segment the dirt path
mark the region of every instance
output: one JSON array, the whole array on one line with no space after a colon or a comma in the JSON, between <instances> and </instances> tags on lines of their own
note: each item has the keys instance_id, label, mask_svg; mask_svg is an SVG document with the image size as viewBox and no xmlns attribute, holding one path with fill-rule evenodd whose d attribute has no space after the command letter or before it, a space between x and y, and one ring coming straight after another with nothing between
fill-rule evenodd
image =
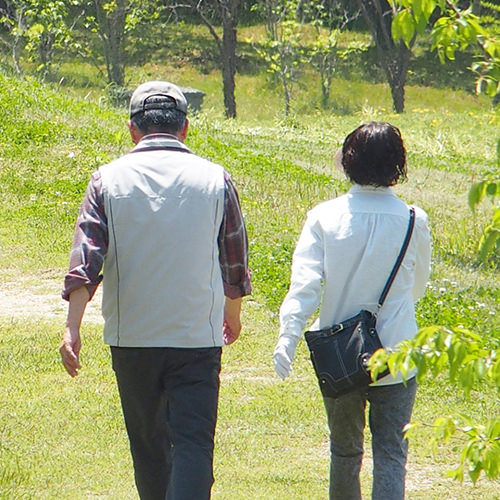
<instances>
[{"instance_id":1,"label":"dirt path","mask_svg":"<svg viewBox=\"0 0 500 500\"><path fill-rule=\"evenodd\" d=\"M18 319L39 319L44 318L64 322L66 317L67 309L67 304L61 297L61 280L49 278L36 281L32 278L22 277L15 280L9 279L3 280L0 284L0 317ZM85 321L95 323L103 323L100 311L100 290L86 308Z\"/></svg>"}]
</instances>

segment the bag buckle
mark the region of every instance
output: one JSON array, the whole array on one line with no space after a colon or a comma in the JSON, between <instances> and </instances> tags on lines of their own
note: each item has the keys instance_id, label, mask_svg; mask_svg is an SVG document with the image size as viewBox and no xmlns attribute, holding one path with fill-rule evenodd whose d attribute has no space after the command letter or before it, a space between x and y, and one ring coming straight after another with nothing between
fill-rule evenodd
<instances>
[{"instance_id":1,"label":"bag buckle","mask_svg":"<svg viewBox=\"0 0 500 500\"><path fill-rule=\"evenodd\" d=\"M334 334L339 332L343 330L344 328L344 327L343 323L338 323L340 324L336 324L330 328L330 334Z\"/></svg>"}]
</instances>

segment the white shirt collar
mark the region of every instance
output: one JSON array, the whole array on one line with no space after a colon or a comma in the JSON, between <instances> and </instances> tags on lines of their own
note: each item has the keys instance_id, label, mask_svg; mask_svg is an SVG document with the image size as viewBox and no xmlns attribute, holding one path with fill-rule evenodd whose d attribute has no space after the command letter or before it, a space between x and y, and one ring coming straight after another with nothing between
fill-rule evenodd
<instances>
[{"instance_id":1,"label":"white shirt collar","mask_svg":"<svg viewBox=\"0 0 500 500\"><path fill-rule=\"evenodd\" d=\"M363 185L355 184L349 189L349 194L360 193L372 193L376 194L396 196L391 187L381 186Z\"/></svg>"}]
</instances>

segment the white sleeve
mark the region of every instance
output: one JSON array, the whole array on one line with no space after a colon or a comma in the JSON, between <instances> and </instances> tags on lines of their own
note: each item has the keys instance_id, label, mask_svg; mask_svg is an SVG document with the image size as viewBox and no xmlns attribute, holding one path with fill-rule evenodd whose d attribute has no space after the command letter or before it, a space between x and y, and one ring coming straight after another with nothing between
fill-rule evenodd
<instances>
[{"instance_id":1,"label":"white sleeve","mask_svg":"<svg viewBox=\"0 0 500 500\"><path fill-rule=\"evenodd\" d=\"M320 227L308 216L295 250L293 257L290 289L280 309L280 335L289 335L300 337L308 319L315 311L320 303L324 273L324 249Z\"/></svg>"},{"instance_id":2,"label":"white sleeve","mask_svg":"<svg viewBox=\"0 0 500 500\"><path fill-rule=\"evenodd\" d=\"M418 217L415 226L415 233L417 246L416 251L415 281L413 288L413 297L415 302L421 298L425 293L427 282L430 276L431 262L431 237L428 225L428 219L427 214L422 210L418 210Z\"/></svg>"}]
</instances>

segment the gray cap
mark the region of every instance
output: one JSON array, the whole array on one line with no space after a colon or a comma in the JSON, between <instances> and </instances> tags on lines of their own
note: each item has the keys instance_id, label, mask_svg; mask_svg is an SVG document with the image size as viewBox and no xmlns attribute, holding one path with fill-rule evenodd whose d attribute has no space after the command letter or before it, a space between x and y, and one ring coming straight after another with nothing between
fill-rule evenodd
<instances>
[{"instance_id":1,"label":"gray cap","mask_svg":"<svg viewBox=\"0 0 500 500\"><path fill-rule=\"evenodd\" d=\"M141 84L133 93L130 100L130 117L140 112L150 109L166 109L173 108L177 109L187 115L187 102L185 97L180 88L170 82L162 81L152 81ZM147 103L148 97L159 96L170 97L173 101L151 103Z\"/></svg>"}]
</instances>

